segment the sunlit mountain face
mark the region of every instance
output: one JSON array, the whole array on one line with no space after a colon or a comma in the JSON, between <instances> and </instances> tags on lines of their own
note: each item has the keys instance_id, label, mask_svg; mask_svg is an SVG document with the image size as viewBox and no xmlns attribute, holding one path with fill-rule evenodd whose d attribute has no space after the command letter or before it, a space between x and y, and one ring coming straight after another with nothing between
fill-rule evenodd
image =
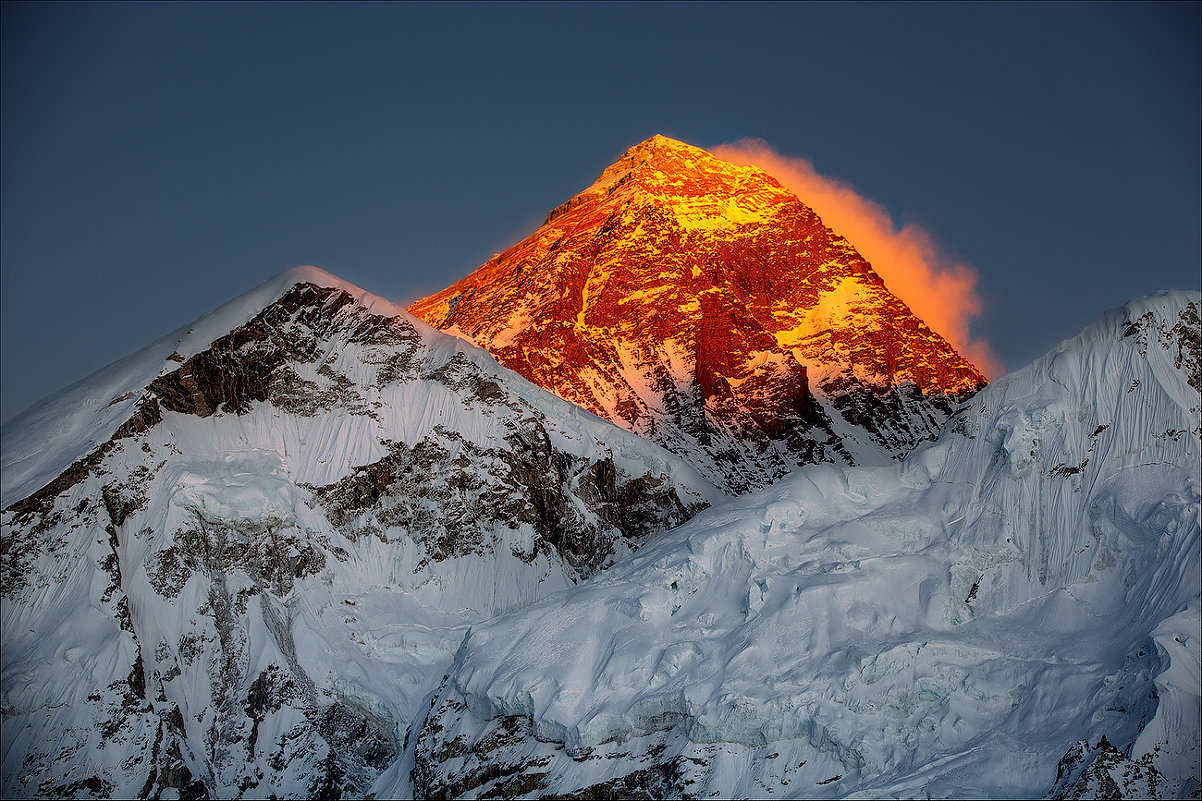
<instances>
[{"instance_id":1,"label":"sunlit mountain face","mask_svg":"<svg viewBox=\"0 0 1202 801\"><path fill-rule=\"evenodd\" d=\"M956 404L986 384L985 376L895 297L857 250L775 179L760 169L729 164L698 148L658 135L629 149L589 187L551 211L539 230L452 286L411 306L409 310L437 327L470 339L527 379L684 457L711 481L736 494L770 483L799 465L810 463L879 464L891 461L937 431Z\"/></svg>"}]
</instances>

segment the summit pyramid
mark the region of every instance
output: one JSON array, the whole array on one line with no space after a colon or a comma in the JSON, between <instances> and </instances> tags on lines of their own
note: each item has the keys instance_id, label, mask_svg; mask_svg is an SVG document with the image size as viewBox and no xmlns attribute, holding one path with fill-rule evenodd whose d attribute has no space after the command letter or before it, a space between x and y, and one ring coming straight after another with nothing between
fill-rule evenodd
<instances>
[{"instance_id":1,"label":"summit pyramid","mask_svg":"<svg viewBox=\"0 0 1202 801\"><path fill-rule=\"evenodd\" d=\"M716 484L737 493L760 487L805 463L875 464L893 460L939 429L956 403L985 385L986 377L892 293L857 250L779 182L759 168L731 165L696 147L658 135L630 148L590 186L550 212L540 229L455 284L408 307L416 316L488 349L498 361L534 383L684 457Z\"/></svg>"}]
</instances>

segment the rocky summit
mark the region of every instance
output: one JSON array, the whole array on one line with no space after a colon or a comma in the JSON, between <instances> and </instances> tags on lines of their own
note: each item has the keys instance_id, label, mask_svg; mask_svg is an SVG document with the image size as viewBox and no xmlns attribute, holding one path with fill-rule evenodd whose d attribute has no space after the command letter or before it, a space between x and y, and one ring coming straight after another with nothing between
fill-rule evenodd
<instances>
[{"instance_id":1,"label":"rocky summit","mask_svg":"<svg viewBox=\"0 0 1202 801\"><path fill-rule=\"evenodd\" d=\"M736 494L765 485L806 463L878 464L894 460L939 429L956 404L986 384L985 376L908 310L846 239L826 227L812 210L762 169L731 165L698 148L660 135L631 148L589 187L550 212L542 228L452 286L409 307L411 313L478 344L528 380L682 456L714 483Z\"/></svg>"}]
</instances>

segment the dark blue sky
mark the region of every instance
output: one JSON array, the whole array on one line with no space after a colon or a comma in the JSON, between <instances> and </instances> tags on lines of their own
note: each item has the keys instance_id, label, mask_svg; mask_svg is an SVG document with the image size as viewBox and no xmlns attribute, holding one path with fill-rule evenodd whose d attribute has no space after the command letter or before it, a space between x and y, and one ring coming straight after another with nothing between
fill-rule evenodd
<instances>
[{"instance_id":1,"label":"dark blue sky","mask_svg":"<svg viewBox=\"0 0 1202 801\"><path fill-rule=\"evenodd\" d=\"M2 419L294 264L313 263L386 297L405 302L440 289L538 226L548 210L585 186L628 146L658 132L705 147L747 136L761 137L783 153L808 156L821 173L843 179L887 208L899 223L916 222L978 271L986 308L974 328L1010 368L1019 367L1131 296L1200 284L1200 4L568 4L22 4L2 5L0 324Z\"/></svg>"}]
</instances>

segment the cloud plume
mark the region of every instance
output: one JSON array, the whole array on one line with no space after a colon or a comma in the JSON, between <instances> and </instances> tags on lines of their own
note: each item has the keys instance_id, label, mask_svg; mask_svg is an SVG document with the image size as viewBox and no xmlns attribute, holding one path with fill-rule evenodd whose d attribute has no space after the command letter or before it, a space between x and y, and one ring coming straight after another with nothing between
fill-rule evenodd
<instances>
[{"instance_id":1,"label":"cloud plume","mask_svg":"<svg viewBox=\"0 0 1202 801\"><path fill-rule=\"evenodd\" d=\"M976 289L977 273L971 266L946 255L925 229L910 223L898 229L886 209L876 202L861 196L851 185L818 174L811 163L804 158L782 155L761 139L746 138L710 149L719 158L738 165L755 165L771 175L813 209L826 225L847 239L873 267L893 293L907 304L918 317L950 342L991 379L1005 371L987 342L971 336L970 321L982 312L983 303Z\"/></svg>"}]
</instances>

